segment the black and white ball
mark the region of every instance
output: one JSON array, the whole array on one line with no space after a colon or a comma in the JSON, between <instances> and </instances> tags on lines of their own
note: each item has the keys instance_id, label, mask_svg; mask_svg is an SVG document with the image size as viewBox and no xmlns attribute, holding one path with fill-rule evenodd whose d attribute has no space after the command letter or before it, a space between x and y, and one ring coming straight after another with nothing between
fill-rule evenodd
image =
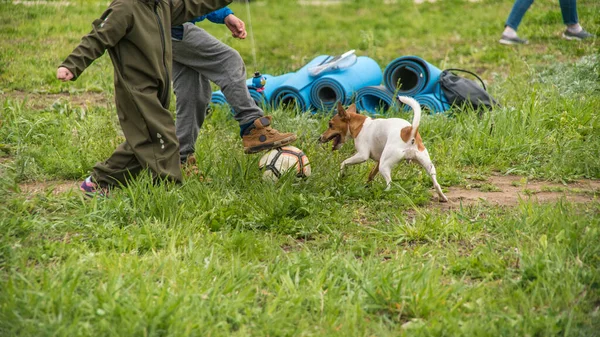
<instances>
[{"instance_id":1,"label":"black and white ball","mask_svg":"<svg viewBox=\"0 0 600 337\"><path fill-rule=\"evenodd\" d=\"M284 147L273 149L262 156L259 162L259 167L263 172L263 179L271 181L277 181L282 175L293 172L297 177L305 178L311 175L311 169L308 157L303 152L303 151L293 146L284 146Z\"/></svg>"}]
</instances>

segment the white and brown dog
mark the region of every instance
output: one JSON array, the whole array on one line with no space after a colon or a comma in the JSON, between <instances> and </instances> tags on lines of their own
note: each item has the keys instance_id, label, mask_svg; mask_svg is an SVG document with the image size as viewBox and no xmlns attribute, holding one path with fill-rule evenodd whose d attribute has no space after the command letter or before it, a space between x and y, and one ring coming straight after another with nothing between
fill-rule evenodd
<instances>
[{"instance_id":1,"label":"white and brown dog","mask_svg":"<svg viewBox=\"0 0 600 337\"><path fill-rule=\"evenodd\" d=\"M444 202L448 201L436 179L436 170L424 145L418 130L421 114L421 108L418 102L412 98L404 96L398 96L399 100L413 109L414 113L412 125L407 121L399 118L375 119L357 113L354 103L346 111L339 102L337 108L338 112L329 122L329 127L320 137L319 142L325 143L333 140L333 150L338 150L348 137L353 138L357 153L342 162L341 167L342 172L346 165L352 165L364 162L370 158L377 162L376 166L370 171L368 182L372 181L378 172L383 176L389 190L391 182L391 169L403 159L416 161L423 166L431 178L440 200Z\"/></svg>"}]
</instances>

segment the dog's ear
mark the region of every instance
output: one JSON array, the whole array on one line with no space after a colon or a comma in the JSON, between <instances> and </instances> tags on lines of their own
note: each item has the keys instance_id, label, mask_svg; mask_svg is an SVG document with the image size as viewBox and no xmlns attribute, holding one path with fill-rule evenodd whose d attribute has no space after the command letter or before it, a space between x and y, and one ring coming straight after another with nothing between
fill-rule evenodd
<instances>
[{"instance_id":1,"label":"dog's ear","mask_svg":"<svg viewBox=\"0 0 600 337\"><path fill-rule=\"evenodd\" d=\"M347 113L358 113L356 107L356 106L354 103L350 105L347 110Z\"/></svg>"},{"instance_id":2,"label":"dog's ear","mask_svg":"<svg viewBox=\"0 0 600 337\"><path fill-rule=\"evenodd\" d=\"M338 101L337 104L337 108L338 114L342 120L348 119L348 116L345 109L343 107L341 103L341 102Z\"/></svg>"}]
</instances>

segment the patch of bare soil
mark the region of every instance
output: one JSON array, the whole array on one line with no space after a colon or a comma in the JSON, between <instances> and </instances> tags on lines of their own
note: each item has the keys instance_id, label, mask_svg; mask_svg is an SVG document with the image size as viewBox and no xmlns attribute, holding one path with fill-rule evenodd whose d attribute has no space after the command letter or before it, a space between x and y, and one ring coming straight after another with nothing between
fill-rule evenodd
<instances>
[{"instance_id":1,"label":"patch of bare soil","mask_svg":"<svg viewBox=\"0 0 600 337\"><path fill-rule=\"evenodd\" d=\"M62 102L69 103L73 106L78 106L86 109L93 106L105 106L108 104L113 102L112 98L106 93L85 92L76 94L70 93L60 93L56 94L42 93L36 93L20 91L10 91L12 92L0 93L0 100L9 99L25 102L25 107L35 110L47 109L57 102Z\"/></svg>"},{"instance_id":2,"label":"patch of bare soil","mask_svg":"<svg viewBox=\"0 0 600 337\"><path fill-rule=\"evenodd\" d=\"M68 1L49 1L39 0L29 1L15 0L11 2L15 5L34 6L53 6L57 7L64 6L69 6L72 4Z\"/></svg>"},{"instance_id":3,"label":"patch of bare soil","mask_svg":"<svg viewBox=\"0 0 600 337\"><path fill-rule=\"evenodd\" d=\"M463 205L473 205L482 203L497 206L515 206L522 200L533 201L542 203L551 202L555 202L561 199L576 203L585 203L593 201L597 201L600 194L600 181L596 180L581 180L571 183L563 184L541 181L531 181L519 176L489 176L486 181L474 181L465 186L450 187L447 193L445 193L449 200L447 203L432 202L432 206L444 209L455 209Z\"/></svg>"},{"instance_id":4,"label":"patch of bare soil","mask_svg":"<svg viewBox=\"0 0 600 337\"><path fill-rule=\"evenodd\" d=\"M19 185L20 192L28 196L32 196L38 194L46 194L50 193L56 195L72 191L79 191L79 182L73 181L56 180L54 181L45 181L31 182L23 183Z\"/></svg>"}]
</instances>

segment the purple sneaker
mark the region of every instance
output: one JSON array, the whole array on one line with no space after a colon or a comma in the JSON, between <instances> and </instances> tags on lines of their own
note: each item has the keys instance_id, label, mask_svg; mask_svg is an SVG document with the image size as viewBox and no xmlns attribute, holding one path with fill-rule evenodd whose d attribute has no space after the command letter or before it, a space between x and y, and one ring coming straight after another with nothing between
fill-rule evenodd
<instances>
[{"instance_id":1,"label":"purple sneaker","mask_svg":"<svg viewBox=\"0 0 600 337\"><path fill-rule=\"evenodd\" d=\"M92 182L91 177L91 175L84 180L80 186L80 189L87 197L92 198L96 196L101 197L106 197L108 194L108 189L99 187L96 183Z\"/></svg>"}]
</instances>

